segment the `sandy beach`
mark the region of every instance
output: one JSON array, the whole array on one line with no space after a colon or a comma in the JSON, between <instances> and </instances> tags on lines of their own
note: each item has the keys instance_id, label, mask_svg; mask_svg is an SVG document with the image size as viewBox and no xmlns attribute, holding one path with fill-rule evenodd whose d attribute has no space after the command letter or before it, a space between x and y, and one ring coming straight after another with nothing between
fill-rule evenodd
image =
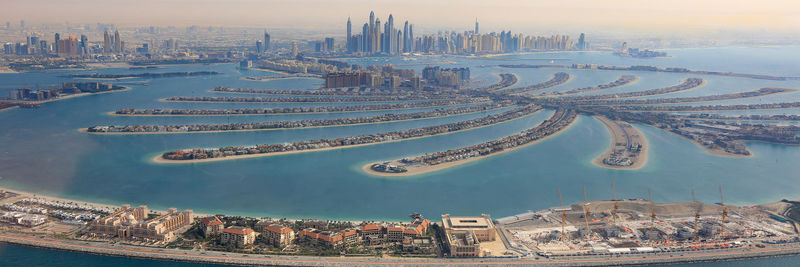
<instances>
[{"instance_id":1,"label":"sandy beach","mask_svg":"<svg viewBox=\"0 0 800 267\"><path fill-rule=\"evenodd\" d=\"M167 160L162 157L163 153L156 156L151 161L155 163L166 164L176 164L199 163L250 158L274 156L291 154L326 151L337 149L342 149L373 145L389 143L399 142L431 137L451 134L466 131L473 130L505 123L531 116L537 113L541 112L542 108L532 113L524 116L523 116L495 124L449 132L403 139L399 139L386 141L362 144L341 146L313 149L290 151L267 153L263 153L231 156L216 158L199 159L189 160Z\"/></svg>"},{"instance_id":2,"label":"sandy beach","mask_svg":"<svg viewBox=\"0 0 800 267\"><path fill-rule=\"evenodd\" d=\"M208 133L246 132L263 131L307 129L335 127L343 127L365 125L380 124L412 121L432 119L444 118L462 115L467 115L490 111L504 108L506 107L502 107L493 109L465 113L453 114L442 116L410 119L361 123L352 124L332 125L317 126L305 127L283 128L248 129L234 130L195 131L186 131L164 132L89 132L87 128L81 128L77 131L84 133L98 135L137 135L160 134L185 134Z\"/></svg>"},{"instance_id":3,"label":"sandy beach","mask_svg":"<svg viewBox=\"0 0 800 267\"><path fill-rule=\"evenodd\" d=\"M400 173L386 173L373 171L370 167L375 164L380 162L373 162L362 166L362 170L367 173L375 176L390 177L403 177L417 175L441 170L461 165L475 161L510 152L542 142L560 134L574 125L578 121L580 117L575 117L577 118L560 130L552 134L545 137L520 146L483 156L474 157L467 159L450 162L434 165L417 166L408 168L406 172Z\"/></svg>"},{"instance_id":4,"label":"sandy beach","mask_svg":"<svg viewBox=\"0 0 800 267\"><path fill-rule=\"evenodd\" d=\"M119 208L119 206L94 202L80 201L77 200L36 194L28 192L1 187L0 186L0 191L12 192L19 195L19 196L14 197L0 200L0 204L9 203L13 203L22 199L29 198L34 198L41 199L49 201L66 203L91 206L98 208L106 208L114 210ZM152 212L161 214L166 213L166 210L149 210ZM212 215L208 214L203 214L195 213L195 216L199 216L203 217ZM146 203L131 203L131 206L146 205Z\"/></svg>"},{"instance_id":5,"label":"sandy beach","mask_svg":"<svg viewBox=\"0 0 800 267\"><path fill-rule=\"evenodd\" d=\"M611 143L608 149L598 157L591 162L596 166L610 169L625 170L636 170L645 166L648 159L648 152L649 144L646 137L637 129L632 125L628 130L630 135L634 136L638 136L638 138L632 137L632 142L637 142L642 145L641 150L637 157L633 159L634 163L630 166L616 166L608 165L603 162L603 159L609 157L615 148L617 143L627 142L627 138L616 123L603 116L595 115L593 117L603 123L611 137Z\"/></svg>"}]
</instances>

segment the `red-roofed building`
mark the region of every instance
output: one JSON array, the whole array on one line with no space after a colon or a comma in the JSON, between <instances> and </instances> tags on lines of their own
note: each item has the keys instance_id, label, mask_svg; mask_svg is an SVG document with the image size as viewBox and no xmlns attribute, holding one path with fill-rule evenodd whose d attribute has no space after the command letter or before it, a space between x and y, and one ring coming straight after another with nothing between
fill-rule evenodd
<instances>
[{"instance_id":1,"label":"red-roofed building","mask_svg":"<svg viewBox=\"0 0 800 267\"><path fill-rule=\"evenodd\" d=\"M337 247L343 244L344 237L341 233L337 232L322 231L314 228L307 228L302 230L298 233L298 237L310 241L312 245L321 245L326 246Z\"/></svg>"},{"instance_id":2,"label":"red-roofed building","mask_svg":"<svg viewBox=\"0 0 800 267\"><path fill-rule=\"evenodd\" d=\"M216 216L212 216L210 217L206 217L201 219L201 229L205 237L208 237L212 235L217 235L221 233L224 227L224 223Z\"/></svg>"},{"instance_id":3,"label":"red-roofed building","mask_svg":"<svg viewBox=\"0 0 800 267\"><path fill-rule=\"evenodd\" d=\"M374 224L366 224L362 226L361 227L360 232L362 236L382 236L384 231L384 227L380 225L376 224L372 223Z\"/></svg>"},{"instance_id":4,"label":"red-roofed building","mask_svg":"<svg viewBox=\"0 0 800 267\"><path fill-rule=\"evenodd\" d=\"M282 247L287 246L292 244L295 238L295 233L293 229L277 224L272 224L263 227L262 235L265 240L270 244L277 247Z\"/></svg>"},{"instance_id":5,"label":"red-roofed building","mask_svg":"<svg viewBox=\"0 0 800 267\"><path fill-rule=\"evenodd\" d=\"M339 232L342 235L344 244L349 246L350 245L355 244L359 242L359 238L358 233L356 229L347 229Z\"/></svg>"},{"instance_id":6,"label":"red-roofed building","mask_svg":"<svg viewBox=\"0 0 800 267\"><path fill-rule=\"evenodd\" d=\"M386 228L386 237L387 241L392 242L399 242L403 240L403 235L404 229L402 226L398 225L392 225L387 227Z\"/></svg>"},{"instance_id":7,"label":"red-roofed building","mask_svg":"<svg viewBox=\"0 0 800 267\"><path fill-rule=\"evenodd\" d=\"M253 229L245 227L237 226L233 226L223 229L220 238L220 243L224 245L232 244L238 247L244 247L253 244L255 240L257 233Z\"/></svg>"}]
</instances>

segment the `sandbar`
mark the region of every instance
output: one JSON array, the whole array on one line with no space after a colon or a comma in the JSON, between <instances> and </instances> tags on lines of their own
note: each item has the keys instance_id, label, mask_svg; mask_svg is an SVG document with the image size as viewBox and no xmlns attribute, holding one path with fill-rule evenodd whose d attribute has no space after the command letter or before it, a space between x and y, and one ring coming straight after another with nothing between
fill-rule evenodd
<instances>
[{"instance_id":1,"label":"sandbar","mask_svg":"<svg viewBox=\"0 0 800 267\"><path fill-rule=\"evenodd\" d=\"M598 115L593 116L593 117L603 123L611 137L611 143L609 148L602 154L591 162L597 166L605 168L621 170L636 170L641 168L646 165L648 158L648 150L649 144L646 137L638 129L626 122L622 122L631 127L627 129L628 134L631 135L631 141L642 145L641 150L635 158L632 158L633 164L629 166L618 166L608 165L603 162L604 159L609 157L618 146L616 144L621 143L625 143L627 147L627 137L620 127L620 124L611 120L604 116Z\"/></svg>"}]
</instances>

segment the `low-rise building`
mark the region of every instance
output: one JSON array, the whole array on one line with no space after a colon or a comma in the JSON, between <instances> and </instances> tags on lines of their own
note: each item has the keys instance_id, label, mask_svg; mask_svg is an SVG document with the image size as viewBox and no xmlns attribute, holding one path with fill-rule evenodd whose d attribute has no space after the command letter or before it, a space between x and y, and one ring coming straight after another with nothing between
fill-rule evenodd
<instances>
[{"instance_id":1,"label":"low-rise building","mask_svg":"<svg viewBox=\"0 0 800 267\"><path fill-rule=\"evenodd\" d=\"M311 245L317 245L334 247L338 247L344 244L344 238L342 234L338 232L323 231L318 229L312 228L307 228L302 230L298 234L299 238L310 241Z\"/></svg>"},{"instance_id":2,"label":"low-rise building","mask_svg":"<svg viewBox=\"0 0 800 267\"><path fill-rule=\"evenodd\" d=\"M174 208L170 208L167 213L148 220L148 207L143 205L136 208L132 208L128 205L123 205L120 209L109 215L96 220L93 224L91 230L92 233L109 237L117 237L121 239L135 239L149 241L161 241L168 242L173 240L177 237L175 233L188 226L193 222L193 210L187 210L179 212Z\"/></svg>"},{"instance_id":3,"label":"low-rise building","mask_svg":"<svg viewBox=\"0 0 800 267\"><path fill-rule=\"evenodd\" d=\"M201 219L200 227L202 232L205 237L208 237L214 235L219 235L222 231L224 227L224 223L216 216L206 217Z\"/></svg>"},{"instance_id":4,"label":"low-rise building","mask_svg":"<svg viewBox=\"0 0 800 267\"><path fill-rule=\"evenodd\" d=\"M277 247L282 247L290 245L294 242L295 236L294 230L288 227L282 225L276 224L272 224L263 227L262 237L267 241L267 243Z\"/></svg>"},{"instance_id":5,"label":"low-rise building","mask_svg":"<svg viewBox=\"0 0 800 267\"><path fill-rule=\"evenodd\" d=\"M220 238L220 243L224 245L232 244L237 247L244 247L253 244L255 240L257 233L252 229L247 227L235 226L231 226L221 231Z\"/></svg>"},{"instance_id":6,"label":"low-rise building","mask_svg":"<svg viewBox=\"0 0 800 267\"><path fill-rule=\"evenodd\" d=\"M496 240L497 232L493 223L489 215L484 214L479 217L452 217L448 214L442 214L442 227L445 231L446 243L450 250L450 255L454 257L480 257L484 256L480 246L480 242L490 242Z\"/></svg>"}]
</instances>

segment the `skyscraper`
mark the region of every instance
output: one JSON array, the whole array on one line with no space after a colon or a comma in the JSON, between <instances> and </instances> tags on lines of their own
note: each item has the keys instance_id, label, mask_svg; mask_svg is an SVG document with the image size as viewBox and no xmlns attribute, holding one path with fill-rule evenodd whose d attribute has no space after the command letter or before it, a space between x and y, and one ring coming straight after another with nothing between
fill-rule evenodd
<instances>
[{"instance_id":1,"label":"skyscraper","mask_svg":"<svg viewBox=\"0 0 800 267\"><path fill-rule=\"evenodd\" d=\"M393 21L393 15L390 14L388 20L386 34L386 41L388 42L386 46L387 50L386 52L389 54L395 54L396 48L396 44L395 40L396 38Z\"/></svg>"},{"instance_id":2,"label":"skyscraper","mask_svg":"<svg viewBox=\"0 0 800 267\"><path fill-rule=\"evenodd\" d=\"M296 58L297 57L299 53L297 43L296 41L293 41L291 46L292 48L291 53L292 59Z\"/></svg>"},{"instance_id":3,"label":"skyscraper","mask_svg":"<svg viewBox=\"0 0 800 267\"><path fill-rule=\"evenodd\" d=\"M409 25L408 21L405 21L404 25L402 42L403 46L403 52L409 52L409 46L408 37Z\"/></svg>"},{"instance_id":4,"label":"skyscraper","mask_svg":"<svg viewBox=\"0 0 800 267\"><path fill-rule=\"evenodd\" d=\"M59 53L59 49L58 44L60 39L60 35L59 33L55 33L54 38L53 49L56 54Z\"/></svg>"},{"instance_id":5,"label":"skyscraper","mask_svg":"<svg viewBox=\"0 0 800 267\"><path fill-rule=\"evenodd\" d=\"M351 52L354 50L352 48L353 46L351 42L352 30L352 26L350 17L348 17L346 28L346 35L345 39L346 41L345 45L346 47L346 51Z\"/></svg>"},{"instance_id":6,"label":"skyscraper","mask_svg":"<svg viewBox=\"0 0 800 267\"><path fill-rule=\"evenodd\" d=\"M260 54L264 52L263 49L263 44L261 40L257 40L256 43L256 51L259 55Z\"/></svg>"},{"instance_id":7,"label":"skyscraper","mask_svg":"<svg viewBox=\"0 0 800 267\"><path fill-rule=\"evenodd\" d=\"M361 42L362 40L361 48L361 52L365 52L368 51L369 41L369 37L368 37L371 33L369 30L369 24L367 23L365 23L362 28L362 37Z\"/></svg>"},{"instance_id":8,"label":"skyscraper","mask_svg":"<svg viewBox=\"0 0 800 267\"><path fill-rule=\"evenodd\" d=\"M122 46L120 36L118 30L115 30L114 37L114 45L113 43L114 50L113 52L117 53L121 53L122 51Z\"/></svg>"},{"instance_id":9,"label":"skyscraper","mask_svg":"<svg viewBox=\"0 0 800 267\"><path fill-rule=\"evenodd\" d=\"M375 27L375 20L374 13L375 12L371 11L369 17L369 34L367 39L368 45L368 49L366 50L374 54L375 50L375 40L376 36L374 36L376 30Z\"/></svg>"},{"instance_id":10,"label":"skyscraper","mask_svg":"<svg viewBox=\"0 0 800 267\"><path fill-rule=\"evenodd\" d=\"M264 42L263 44L264 48L264 52L268 51L271 49L270 36L265 30L264 35Z\"/></svg>"},{"instance_id":11,"label":"skyscraper","mask_svg":"<svg viewBox=\"0 0 800 267\"><path fill-rule=\"evenodd\" d=\"M111 46L110 37L108 33L108 31L104 31L104 38L103 53L110 53L111 51Z\"/></svg>"},{"instance_id":12,"label":"skyscraper","mask_svg":"<svg viewBox=\"0 0 800 267\"><path fill-rule=\"evenodd\" d=\"M371 53L376 53L380 51L381 45L382 44L381 39L380 19L376 19L375 22L373 30L373 43L371 51Z\"/></svg>"},{"instance_id":13,"label":"skyscraper","mask_svg":"<svg viewBox=\"0 0 800 267\"><path fill-rule=\"evenodd\" d=\"M84 55L88 55L88 39L86 35L81 35L80 42L80 46L81 54Z\"/></svg>"},{"instance_id":14,"label":"skyscraper","mask_svg":"<svg viewBox=\"0 0 800 267\"><path fill-rule=\"evenodd\" d=\"M577 49L580 50L584 50L586 49L585 42L585 37L584 33L581 33L579 37L578 43L577 45Z\"/></svg>"},{"instance_id":15,"label":"skyscraper","mask_svg":"<svg viewBox=\"0 0 800 267\"><path fill-rule=\"evenodd\" d=\"M479 34L479 24L477 19L476 17L475 23L474 34Z\"/></svg>"}]
</instances>

